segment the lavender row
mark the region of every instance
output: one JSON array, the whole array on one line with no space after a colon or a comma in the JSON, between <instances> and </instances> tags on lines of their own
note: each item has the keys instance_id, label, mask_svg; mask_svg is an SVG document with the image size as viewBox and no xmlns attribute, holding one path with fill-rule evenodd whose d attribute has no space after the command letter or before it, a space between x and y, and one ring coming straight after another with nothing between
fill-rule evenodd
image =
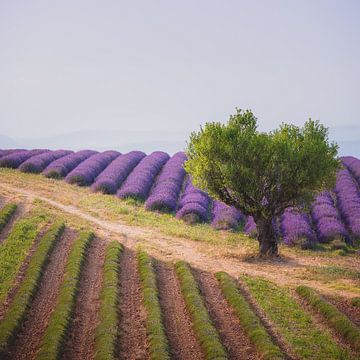
<instances>
[{"instance_id":1,"label":"lavender row","mask_svg":"<svg viewBox=\"0 0 360 360\"><path fill-rule=\"evenodd\" d=\"M145 205L148 210L155 210L171 212L175 211L185 175L185 171L183 165L186 160L186 156L184 152L178 152L165 164L158 177L149 197L146 202Z\"/></svg>"},{"instance_id":2,"label":"lavender row","mask_svg":"<svg viewBox=\"0 0 360 360\"><path fill-rule=\"evenodd\" d=\"M0 158L4 157L5 156L9 155L15 152L16 151L24 151L24 149L4 149L0 150Z\"/></svg>"},{"instance_id":3,"label":"lavender row","mask_svg":"<svg viewBox=\"0 0 360 360\"><path fill-rule=\"evenodd\" d=\"M337 206L340 212L341 216L344 220L350 231L352 236L359 238L360 236L360 196L359 192L358 187L349 171L346 169L339 171L337 175L337 180L335 188L335 192L337 197Z\"/></svg>"},{"instance_id":4,"label":"lavender row","mask_svg":"<svg viewBox=\"0 0 360 360\"><path fill-rule=\"evenodd\" d=\"M349 240L349 235L342 222L337 209L334 204L334 201L329 192L326 191L318 195L315 199L311 207L311 215L316 228L317 235L320 242L329 242L335 239L339 239L348 242Z\"/></svg>"},{"instance_id":5,"label":"lavender row","mask_svg":"<svg viewBox=\"0 0 360 360\"><path fill-rule=\"evenodd\" d=\"M96 180L92 186L93 190L108 194L115 194L118 189L138 163L144 158L146 154L140 151L133 151L126 154L121 155L112 162L96 179Z\"/></svg>"},{"instance_id":6,"label":"lavender row","mask_svg":"<svg viewBox=\"0 0 360 360\"><path fill-rule=\"evenodd\" d=\"M49 150L40 149L37 149L33 150L23 150L15 151L7 155L3 156L0 160L0 167L17 168L25 161L34 156L47 152L49 152Z\"/></svg>"},{"instance_id":7,"label":"lavender row","mask_svg":"<svg viewBox=\"0 0 360 360\"><path fill-rule=\"evenodd\" d=\"M39 154L32 157L25 161L20 165L19 169L24 172L39 173L41 172L52 162L67 155L72 153L72 151L64 150L57 150L55 151L51 151Z\"/></svg>"},{"instance_id":8,"label":"lavender row","mask_svg":"<svg viewBox=\"0 0 360 360\"><path fill-rule=\"evenodd\" d=\"M87 186L92 184L97 176L116 158L120 155L120 152L110 150L99 153L93 155L81 163L66 176L65 179L68 183L75 184L82 186Z\"/></svg>"},{"instance_id":9,"label":"lavender row","mask_svg":"<svg viewBox=\"0 0 360 360\"><path fill-rule=\"evenodd\" d=\"M76 152L63 157L54 161L47 166L43 172L46 177L53 178L57 178L57 179L65 177L65 176L82 162L89 158L91 156L97 154L97 151L89 150L83 150Z\"/></svg>"},{"instance_id":10,"label":"lavender row","mask_svg":"<svg viewBox=\"0 0 360 360\"><path fill-rule=\"evenodd\" d=\"M117 196L121 198L131 197L145 201L147 197L156 177L161 169L168 160L169 156L166 152L157 151L143 158L128 177L122 186L117 192Z\"/></svg>"},{"instance_id":11,"label":"lavender row","mask_svg":"<svg viewBox=\"0 0 360 360\"><path fill-rule=\"evenodd\" d=\"M346 156L348 157L343 157L341 158L344 165L347 167L354 177L359 185L360 185L360 160L356 158L351 156Z\"/></svg>"},{"instance_id":12,"label":"lavender row","mask_svg":"<svg viewBox=\"0 0 360 360\"><path fill-rule=\"evenodd\" d=\"M227 205L224 203L217 200L213 202L212 214L212 220L211 224L214 228L223 230L236 228L243 219L243 216L241 212L235 208Z\"/></svg>"},{"instance_id":13,"label":"lavender row","mask_svg":"<svg viewBox=\"0 0 360 360\"><path fill-rule=\"evenodd\" d=\"M206 193L195 187L193 185L189 177L185 185L185 189L178 206L179 209L176 214L177 218L185 220L189 222L207 222L209 218L209 207L211 203L210 197Z\"/></svg>"}]
</instances>

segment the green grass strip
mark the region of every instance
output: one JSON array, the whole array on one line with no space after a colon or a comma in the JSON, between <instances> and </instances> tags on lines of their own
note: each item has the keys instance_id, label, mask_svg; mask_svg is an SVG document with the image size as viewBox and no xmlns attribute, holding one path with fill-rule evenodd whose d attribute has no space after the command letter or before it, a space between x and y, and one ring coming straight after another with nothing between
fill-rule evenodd
<instances>
[{"instance_id":1,"label":"green grass strip","mask_svg":"<svg viewBox=\"0 0 360 360\"><path fill-rule=\"evenodd\" d=\"M176 272L180 282L181 289L187 308L191 315L193 322L193 328L203 350L207 360L218 360L227 359L227 354L222 344L216 329L212 323L199 291L197 284L187 263L183 261L178 261L175 266Z\"/></svg>"},{"instance_id":2,"label":"green grass strip","mask_svg":"<svg viewBox=\"0 0 360 360\"><path fill-rule=\"evenodd\" d=\"M355 325L351 322L347 316L337 309L337 307L331 304L319 296L312 288L305 286L298 286L295 291L304 299L315 309L324 316L327 321L331 324L336 331L358 351L360 351L360 329Z\"/></svg>"},{"instance_id":3,"label":"green grass strip","mask_svg":"<svg viewBox=\"0 0 360 360\"><path fill-rule=\"evenodd\" d=\"M155 272L154 271L151 258L145 251L140 251L137 253L139 273L142 286L143 301L147 314L146 325L150 348L150 358L153 360L165 360L170 359L169 352L168 341L165 332L162 320L162 315L158 297L158 292Z\"/></svg>"},{"instance_id":4,"label":"green grass strip","mask_svg":"<svg viewBox=\"0 0 360 360\"><path fill-rule=\"evenodd\" d=\"M360 308L360 297L355 297L351 299L351 302L352 306L359 308Z\"/></svg>"},{"instance_id":5,"label":"green grass strip","mask_svg":"<svg viewBox=\"0 0 360 360\"><path fill-rule=\"evenodd\" d=\"M215 274L220 284L221 289L226 299L233 308L240 321L243 328L251 341L255 346L259 354L261 354L261 359L268 360L273 360L284 359L284 356L278 346L274 344L271 338L257 316L251 308L244 296L240 292L234 280L225 272L219 272Z\"/></svg>"},{"instance_id":6,"label":"green grass strip","mask_svg":"<svg viewBox=\"0 0 360 360\"><path fill-rule=\"evenodd\" d=\"M7 238L0 246L0 302L2 302L12 287L18 273L22 264L25 260L32 246L41 227L44 223L45 217L35 215L22 219L15 224Z\"/></svg>"},{"instance_id":7,"label":"green grass strip","mask_svg":"<svg viewBox=\"0 0 360 360\"><path fill-rule=\"evenodd\" d=\"M56 306L50 318L49 323L41 342L40 349L37 355L37 359L44 360L59 358L62 346L75 304L76 294L79 283L80 274L85 258L86 251L91 241L94 237L93 232L82 232L75 241L68 257L65 269L64 277L60 288Z\"/></svg>"},{"instance_id":8,"label":"green grass strip","mask_svg":"<svg viewBox=\"0 0 360 360\"><path fill-rule=\"evenodd\" d=\"M119 258L123 248L121 244L116 241L112 241L107 245L105 252L105 259L103 269L103 282L100 297L100 308L99 313L100 321L96 329L95 338L95 360L110 360L115 359L115 348L118 335L118 312L117 308L118 302L118 295L119 289L118 285L119 263Z\"/></svg>"},{"instance_id":9,"label":"green grass strip","mask_svg":"<svg viewBox=\"0 0 360 360\"><path fill-rule=\"evenodd\" d=\"M10 219L11 217L15 212L17 208L17 205L14 203L7 203L0 211L0 232L1 232Z\"/></svg>"},{"instance_id":10,"label":"green grass strip","mask_svg":"<svg viewBox=\"0 0 360 360\"><path fill-rule=\"evenodd\" d=\"M303 359L329 360L342 359L351 359L349 351L339 346L332 337L329 331L319 328L309 313L303 309L293 297L288 289L279 287L271 282L261 278L245 276L242 276L252 296L256 301L272 322L277 330L290 346L296 355Z\"/></svg>"},{"instance_id":11,"label":"green grass strip","mask_svg":"<svg viewBox=\"0 0 360 360\"><path fill-rule=\"evenodd\" d=\"M24 278L13 300L9 309L0 324L0 354L5 350L22 321L30 305L39 283L44 269L47 263L48 257L62 233L64 229L64 224L58 222L53 224L47 232L41 239L37 248L31 259Z\"/></svg>"}]
</instances>

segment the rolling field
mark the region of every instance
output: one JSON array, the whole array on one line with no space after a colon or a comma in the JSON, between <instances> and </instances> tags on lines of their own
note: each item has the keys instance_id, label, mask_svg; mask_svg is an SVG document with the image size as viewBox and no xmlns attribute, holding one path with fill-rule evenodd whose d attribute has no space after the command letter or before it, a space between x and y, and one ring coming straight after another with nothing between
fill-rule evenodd
<instances>
[{"instance_id":1,"label":"rolling field","mask_svg":"<svg viewBox=\"0 0 360 360\"><path fill-rule=\"evenodd\" d=\"M206 224L189 225L168 214L145 211L141 203L128 199L121 200L113 196L95 193L86 187L78 187L51 179L9 169L0 169L0 220L3 225L0 234L0 359L268 359L357 359L360 355L360 308L357 300L360 295L360 260L358 254L350 252L344 254L330 247L315 251L280 245L281 260L263 261L255 258L257 242L239 232L219 231Z\"/></svg>"}]
</instances>

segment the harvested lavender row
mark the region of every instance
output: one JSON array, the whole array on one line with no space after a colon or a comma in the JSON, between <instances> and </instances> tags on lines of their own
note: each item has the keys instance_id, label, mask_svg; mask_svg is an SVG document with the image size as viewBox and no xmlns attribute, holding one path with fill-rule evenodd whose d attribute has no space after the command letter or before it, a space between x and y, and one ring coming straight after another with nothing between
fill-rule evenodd
<instances>
[{"instance_id":1,"label":"harvested lavender row","mask_svg":"<svg viewBox=\"0 0 360 360\"><path fill-rule=\"evenodd\" d=\"M257 227L253 217L252 216L248 216L246 219L244 227L244 233L251 237L256 237L257 233Z\"/></svg>"},{"instance_id":2,"label":"harvested lavender row","mask_svg":"<svg viewBox=\"0 0 360 360\"><path fill-rule=\"evenodd\" d=\"M2 157L0 160L0 167L17 168L25 161L34 156L47 152L51 151L49 150L40 149L37 149L33 150L28 150L16 151L7 155Z\"/></svg>"},{"instance_id":3,"label":"harvested lavender row","mask_svg":"<svg viewBox=\"0 0 360 360\"><path fill-rule=\"evenodd\" d=\"M132 151L128 153L121 155L117 158L102 172L98 176L92 187L93 190L108 194L114 194L122 184L131 172L135 167L146 155L146 154L140 151Z\"/></svg>"},{"instance_id":4,"label":"harvested lavender row","mask_svg":"<svg viewBox=\"0 0 360 360\"><path fill-rule=\"evenodd\" d=\"M82 162L89 158L89 157L98 153L97 151L89 150L82 150L75 153L70 154L54 161L47 166L43 172L46 177L59 179L64 177L77 166Z\"/></svg>"},{"instance_id":5,"label":"harvested lavender row","mask_svg":"<svg viewBox=\"0 0 360 360\"><path fill-rule=\"evenodd\" d=\"M315 241L316 239L311 227L309 217L307 214L299 212L298 210L291 208L287 208L281 217L281 223L280 228L283 238L284 244L289 245L294 245L298 243L305 245L304 242L307 244Z\"/></svg>"},{"instance_id":6,"label":"harvested lavender row","mask_svg":"<svg viewBox=\"0 0 360 360\"><path fill-rule=\"evenodd\" d=\"M55 151L51 151L40 154L32 157L27 160L20 165L19 169L24 172L39 173L42 171L52 162L67 155L72 153L72 151L66 150L57 150Z\"/></svg>"},{"instance_id":7,"label":"harvested lavender row","mask_svg":"<svg viewBox=\"0 0 360 360\"><path fill-rule=\"evenodd\" d=\"M173 212L176 208L178 199L182 186L185 175L185 171L183 165L187 158L184 152L179 152L174 155L171 158L164 166L159 175L149 197L145 204L147 210L156 210L168 212Z\"/></svg>"},{"instance_id":8,"label":"harvested lavender row","mask_svg":"<svg viewBox=\"0 0 360 360\"><path fill-rule=\"evenodd\" d=\"M335 188L335 192L337 197L337 206L339 210L341 215L348 227L352 235L356 237L360 237L360 196L359 192L358 187L349 171L345 169L341 170L337 173L337 179Z\"/></svg>"},{"instance_id":9,"label":"harvested lavender row","mask_svg":"<svg viewBox=\"0 0 360 360\"><path fill-rule=\"evenodd\" d=\"M311 210L311 215L314 222L316 226L316 231L320 242L329 242L335 239L341 239L347 242L349 241L349 237L347 232L342 222L337 210L334 205L334 201L331 196L329 192L326 191L318 195L312 205Z\"/></svg>"},{"instance_id":10,"label":"harvested lavender row","mask_svg":"<svg viewBox=\"0 0 360 360\"><path fill-rule=\"evenodd\" d=\"M179 209L176 214L177 218L185 220L189 222L207 222L209 218L209 207L211 203L211 199L206 193L195 187L193 185L189 177L188 179L185 188L184 192L179 203Z\"/></svg>"},{"instance_id":11,"label":"harvested lavender row","mask_svg":"<svg viewBox=\"0 0 360 360\"><path fill-rule=\"evenodd\" d=\"M360 160L356 158L351 156L346 156L348 157L342 157L341 159L343 163L349 170L357 181L360 186Z\"/></svg>"},{"instance_id":12,"label":"harvested lavender row","mask_svg":"<svg viewBox=\"0 0 360 360\"><path fill-rule=\"evenodd\" d=\"M128 177L122 186L117 192L117 196L121 198L131 197L144 201L147 197L157 175L161 169L168 160L170 156L166 153L161 151L156 151L147 156L143 158Z\"/></svg>"},{"instance_id":13,"label":"harvested lavender row","mask_svg":"<svg viewBox=\"0 0 360 360\"><path fill-rule=\"evenodd\" d=\"M66 176L65 179L68 183L72 184L76 184L80 186L87 186L92 184L97 176L115 159L121 154L116 151L110 150L99 153L93 155L81 163Z\"/></svg>"},{"instance_id":14,"label":"harvested lavender row","mask_svg":"<svg viewBox=\"0 0 360 360\"><path fill-rule=\"evenodd\" d=\"M219 229L223 229L223 230L235 228L243 220L243 216L241 212L235 208L227 205L224 203L217 200L213 202L212 215L212 220L211 224L214 228Z\"/></svg>"}]
</instances>

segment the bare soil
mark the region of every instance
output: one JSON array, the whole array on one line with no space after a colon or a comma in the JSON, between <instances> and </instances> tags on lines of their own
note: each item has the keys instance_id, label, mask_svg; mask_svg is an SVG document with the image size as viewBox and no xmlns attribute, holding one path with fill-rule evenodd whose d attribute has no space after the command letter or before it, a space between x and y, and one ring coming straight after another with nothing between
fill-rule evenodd
<instances>
[{"instance_id":1,"label":"bare soil","mask_svg":"<svg viewBox=\"0 0 360 360\"><path fill-rule=\"evenodd\" d=\"M211 319L218 331L222 342L228 353L229 359L235 360L254 359L259 359L261 358L252 345L244 331L238 318L231 307L223 296L219 287L216 279L213 274L203 271L193 269L194 275L197 281Z\"/></svg>"},{"instance_id":2,"label":"bare soil","mask_svg":"<svg viewBox=\"0 0 360 360\"><path fill-rule=\"evenodd\" d=\"M31 360L36 358L36 354L39 349L40 343L50 318L51 314L55 307L60 285L62 281L67 257L68 257L71 247L76 236L75 232L66 228L63 235L59 240L49 258L49 260L43 275L38 289L26 318L11 347L10 347L7 359L11 359L18 360L22 359Z\"/></svg>"},{"instance_id":3,"label":"bare soil","mask_svg":"<svg viewBox=\"0 0 360 360\"><path fill-rule=\"evenodd\" d=\"M138 270L136 255L133 251L125 248L121 257L120 268L120 293L119 310L120 314L118 350L118 359L133 360L149 360L149 355L146 328L146 311L142 302L142 298L141 285Z\"/></svg>"},{"instance_id":4,"label":"bare soil","mask_svg":"<svg viewBox=\"0 0 360 360\"><path fill-rule=\"evenodd\" d=\"M197 340L192 327L192 322L190 316L187 311L186 306L181 291L179 283L173 268L163 262L156 262L155 269L157 274L159 297L160 304L162 311L165 330L169 342L172 359L181 360L200 360L204 358L200 345Z\"/></svg>"},{"instance_id":5,"label":"bare soil","mask_svg":"<svg viewBox=\"0 0 360 360\"><path fill-rule=\"evenodd\" d=\"M341 311L355 324L359 327L360 327L360 308L356 307L351 304L351 299L340 297L326 296L325 298L334 305Z\"/></svg>"},{"instance_id":6,"label":"bare soil","mask_svg":"<svg viewBox=\"0 0 360 360\"><path fill-rule=\"evenodd\" d=\"M91 243L86 255L86 259L80 277L79 287L77 294L75 307L70 327L67 335L67 339L64 345L64 351L61 358L65 360L72 359L81 360L88 359L92 359L94 355L94 344L95 330L99 320L99 308L100 304L99 299L102 283L102 272L105 254L105 250L106 242L96 236Z\"/></svg>"}]
</instances>

